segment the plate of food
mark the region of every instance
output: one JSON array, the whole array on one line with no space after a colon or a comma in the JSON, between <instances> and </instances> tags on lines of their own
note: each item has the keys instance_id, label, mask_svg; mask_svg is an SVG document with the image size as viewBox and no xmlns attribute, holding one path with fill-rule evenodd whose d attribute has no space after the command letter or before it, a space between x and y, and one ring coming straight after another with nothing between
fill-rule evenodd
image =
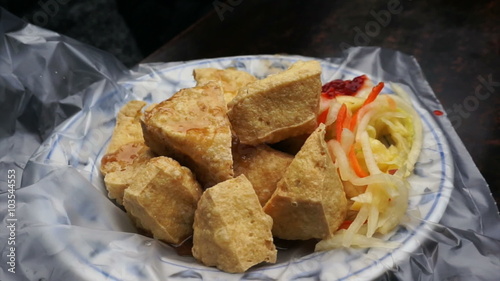
<instances>
[{"instance_id":1,"label":"plate of food","mask_svg":"<svg viewBox=\"0 0 500 281\"><path fill-rule=\"evenodd\" d=\"M418 94L402 83L381 80L376 76L319 59L297 56L278 56L265 55L208 59L151 68L150 72L118 82L125 91L111 91L98 96L92 106L80 112L61 125L36 155L36 161L55 166L72 166L89 182L88 186L111 202L108 207L120 211L135 227L135 233L123 232L134 237L107 251L93 251L75 246L66 254L76 256L95 278L118 280L202 279L207 280L283 280L307 279L334 280L368 280L378 276L409 257L425 238L428 222L437 223L445 211L452 189L453 165L446 139L428 111L415 98ZM95 264L107 260L106 271ZM81 220L96 221L82 215ZM88 237L98 242L100 237Z\"/></svg>"}]
</instances>

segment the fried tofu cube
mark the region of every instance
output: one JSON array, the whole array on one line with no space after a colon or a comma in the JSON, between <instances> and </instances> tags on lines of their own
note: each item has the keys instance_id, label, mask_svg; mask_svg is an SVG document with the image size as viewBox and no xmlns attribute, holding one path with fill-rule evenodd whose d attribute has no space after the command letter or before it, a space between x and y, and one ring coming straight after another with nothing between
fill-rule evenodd
<instances>
[{"instance_id":1,"label":"fried tofu cube","mask_svg":"<svg viewBox=\"0 0 500 281\"><path fill-rule=\"evenodd\" d=\"M122 171L126 169L134 163L148 160L152 157L152 153L146 145L145 146L140 119L142 115L142 108L147 104L143 101L138 101L134 100L129 102L122 107L117 115L116 124L109 144L106 150L106 155L101 159L100 170L103 175L111 172Z\"/></svg>"},{"instance_id":2,"label":"fried tofu cube","mask_svg":"<svg viewBox=\"0 0 500 281\"><path fill-rule=\"evenodd\" d=\"M104 175L104 183L108 192L108 198L115 199L118 204L122 205L124 191L129 185L133 179L136 169L154 157L154 155L150 149L142 142L132 142L121 146L119 149L111 153L106 154L101 160L101 171Z\"/></svg>"},{"instance_id":3,"label":"fried tofu cube","mask_svg":"<svg viewBox=\"0 0 500 281\"><path fill-rule=\"evenodd\" d=\"M235 177L244 174L251 183L259 199L260 204L264 206L276 189L278 181L281 179L286 169L293 159L293 156L271 148L267 145L263 144L255 147L240 144L233 146L233 155L234 169Z\"/></svg>"},{"instance_id":4,"label":"fried tofu cube","mask_svg":"<svg viewBox=\"0 0 500 281\"><path fill-rule=\"evenodd\" d=\"M129 102L122 107L117 115L116 122L112 137L108 146L106 153L110 153L114 152L124 145L129 143L136 142L144 142L142 130L140 122L140 118L142 114L142 109L147 103L143 101L134 100Z\"/></svg>"},{"instance_id":5,"label":"fried tofu cube","mask_svg":"<svg viewBox=\"0 0 500 281\"><path fill-rule=\"evenodd\" d=\"M254 76L249 73L235 69L230 68L226 69L206 68L198 68L193 71L193 75L198 87L211 81L218 83L223 90L224 96L226 103L230 102L237 94L239 89L244 86L252 82L257 80Z\"/></svg>"},{"instance_id":6,"label":"fried tofu cube","mask_svg":"<svg viewBox=\"0 0 500 281\"><path fill-rule=\"evenodd\" d=\"M146 146L144 141L140 119L142 115L142 108L147 104L142 101L130 101L121 108L117 116L116 124L109 144L107 148L106 153L101 159L100 170L104 177L104 183L108 191L108 196L112 199L116 199L118 204L122 204L123 194L135 172L136 167L146 162L154 156L153 152Z\"/></svg>"},{"instance_id":7,"label":"fried tofu cube","mask_svg":"<svg viewBox=\"0 0 500 281\"><path fill-rule=\"evenodd\" d=\"M193 234L193 228L194 214L198 201L202 194L202 190L191 171L187 168L182 166L176 161L167 157L160 156L153 158L137 171L133 181L124 193L123 204L127 212L138 226L152 233L154 238L173 244L179 244Z\"/></svg>"},{"instance_id":8,"label":"fried tofu cube","mask_svg":"<svg viewBox=\"0 0 500 281\"><path fill-rule=\"evenodd\" d=\"M273 218L273 235L280 238L290 240L306 240L314 238L322 239L328 237L335 232L344 220L347 210L347 201L340 178L329 154L325 140L325 127L323 123L312 133L287 169L275 192L264 207L264 211Z\"/></svg>"},{"instance_id":9,"label":"fried tofu cube","mask_svg":"<svg viewBox=\"0 0 500 281\"><path fill-rule=\"evenodd\" d=\"M105 154L102 158L101 161L100 169L103 175L107 175L109 173L119 171L123 171L132 166L136 164L143 163L154 157L153 152L144 143L144 141L137 142L132 142L124 144L113 152Z\"/></svg>"},{"instance_id":10,"label":"fried tofu cube","mask_svg":"<svg viewBox=\"0 0 500 281\"><path fill-rule=\"evenodd\" d=\"M273 243L273 238L271 233L272 219L264 213L251 184L245 176L242 175L218 184L206 190L199 201L194 220L193 249L192 250L193 256L207 266L215 266L224 271L233 273L243 272L252 266L262 262L276 263L277 251Z\"/></svg>"},{"instance_id":11,"label":"fried tofu cube","mask_svg":"<svg viewBox=\"0 0 500 281\"><path fill-rule=\"evenodd\" d=\"M119 205L123 205L123 198L125 190L132 182L133 177L134 179L136 169L128 169L121 171L117 171L106 174L104 178L104 183L108 192L108 197L111 199L115 199Z\"/></svg>"},{"instance_id":12,"label":"fried tofu cube","mask_svg":"<svg viewBox=\"0 0 500 281\"><path fill-rule=\"evenodd\" d=\"M228 115L234 131L241 143L255 146L262 143L275 143L290 137L311 133L316 128L322 84L320 79L321 67L318 61L299 61L283 72L271 75L263 79L250 83L239 90L238 94L228 105Z\"/></svg>"},{"instance_id":13,"label":"fried tofu cube","mask_svg":"<svg viewBox=\"0 0 500 281\"><path fill-rule=\"evenodd\" d=\"M192 170L201 184L206 188L233 177L233 163L231 150L232 136L230 125L227 115L227 108L221 88L214 82L210 82L204 85L180 90L171 98L162 102L148 110L144 112L143 124L144 138L148 146L157 154L172 157Z\"/></svg>"}]
</instances>

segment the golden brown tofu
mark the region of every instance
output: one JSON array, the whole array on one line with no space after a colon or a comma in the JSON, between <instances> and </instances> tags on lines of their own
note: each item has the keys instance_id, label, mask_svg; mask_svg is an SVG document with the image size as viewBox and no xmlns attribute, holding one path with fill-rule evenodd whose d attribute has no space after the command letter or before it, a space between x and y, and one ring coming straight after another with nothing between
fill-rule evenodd
<instances>
[{"instance_id":1,"label":"golden brown tofu","mask_svg":"<svg viewBox=\"0 0 500 281\"><path fill-rule=\"evenodd\" d=\"M108 197L111 199L115 199L118 204L123 205L123 200L124 192L132 182L133 178L134 178L136 169L134 168L130 168L122 171L111 172L105 175L104 179L104 183L108 192Z\"/></svg>"},{"instance_id":2,"label":"golden brown tofu","mask_svg":"<svg viewBox=\"0 0 500 281\"><path fill-rule=\"evenodd\" d=\"M253 82L240 89L239 93L228 105L228 114L233 130L242 143L255 146L261 143L275 143L290 137L311 133L317 127L317 113L319 109L319 104L322 84L320 79L321 69L319 62L315 61L298 61L288 69L284 71Z\"/></svg>"},{"instance_id":3,"label":"golden brown tofu","mask_svg":"<svg viewBox=\"0 0 500 281\"><path fill-rule=\"evenodd\" d=\"M147 144L155 153L171 157L188 167L195 173L197 178L205 188L233 177L233 163L231 151L232 136L229 121L227 117L227 107L220 87L215 82L210 82L201 86L180 90L171 98L160 103L144 113L143 124L144 138Z\"/></svg>"},{"instance_id":4,"label":"golden brown tofu","mask_svg":"<svg viewBox=\"0 0 500 281\"><path fill-rule=\"evenodd\" d=\"M167 157L160 156L153 158L137 171L131 184L124 192L123 204L127 212L138 226L152 233L154 238L170 243L176 244L180 243L192 235L193 229L194 213L199 199L202 193L202 189L189 169L180 165L177 161Z\"/></svg>"},{"instance_id":5,"label":"golden brown tofu","mask_svg":"<svg viewBox=\"0 0 500 281\"><path fill-rule=\"evenodd\" d=\"M251 184L245 176L243 175L218 184L206 190L199 201L194 220L193 249L192 250L193 256L207 266L214 266L226 272L243 272L252 266L262 262L276 263L277 251L273 243L273 238L271 233L272 219L264 213Z\"/></svg>"},{"instance_id":6,"label":"golden brown tofu","mask_svg":"<svg viewBox=\"0 0 500 281\"><path fill-rule=\"evenodd\" d=\"M132 142L123 145L114 152L106 154L101 160L101 171L104 175L104 183L108 192L108 198L115 199L118 204L122 205L124 191L129 185L133 179L136 169L154 157L154 155L150 149L142 142Z\"/></svg>"},{"instance_id":7,"label":"golden brown tofu","mask_svg":"<svg viewBox=\"0 0 500 281\"><path fill-rule=\"evenodd\" d=\"M105 153L110 153L114 152L124 145L128 143L137 142L144 142L142 130L140 122L140 118L142 114L141 110L147 103L143 101L131 101L122 107L117 115L116 123L111 140Z\"/></svg>"},{"instance_id":8,"label":"golden brown tofu","mask_svg":"<svg viewBox=\"0 0 500 281\"><path fill-rule=\"evenodd\" d=\"M211 81L218 83L223 90L224 96L226 103L230 102L237 94L239 89L244 86L258 79L249 73L230 68L228 69L204 68L198 68L193 71L194 78L197 82L197 87L207 83Z\"/></svg>"},{"instance_id":9,"label":"golden brown tofu","mask_svg":"<svg viewBox=\"0 0 500 281\"><path fill-rule=\"evenodd\" d=\"M347 202L341 181L329 153L324 139L325 133L325 124L320 124L316 131L310 136L287 169L275 192L264 207L264 211L273 218L273 235L282 239L295 240L305 240L313 238L326 238L338 229L345 217L347 209Z\"/></svg>"},{"instance_id":10,"label":"golden brown tofu","mask_svg":"<svg viewBox=\"0 0 500 281\"><path fill-rule=\"evenodd\" d=\"M141 110L147 104L142 101L130 101L121 108L117 116L116 123L110 142L107 148L106 153L101 160L100 169L103 175L111 172L122 171L126 169L134 163L147 161L152 157L152 153L146 145L145 146L140 120L142 114Z\"/></svg>"},{"instance_id":11,"label":"golden brown tofu","mask_svg":"<svg viewBox=\"0 0 500 281\"><path fill-rule=\"evenodd\" d=\"M107 154L102 157L101 162L100 169L104 176L109 173L119 171L123 171L129 167L133 165L143 163L154 157L153 153L144 143L144 141L140 142L131 142L123 145L113 152Z\"/></svg>"},{"instance_id":12,"label":"golden brown tofu","mask_svg":"<svg viewBox=\"0 0 500 281\"><path fill-rule=\"evenodd\" d=\"M240 144L233 147L234 174L237 176L244 174L251 183L259 199L260 204L264 206L274 192L278 182L282 177L286 169L293 159L291 155L275 150L264 144L254 147Z\"/></svg>"}]
</instances>

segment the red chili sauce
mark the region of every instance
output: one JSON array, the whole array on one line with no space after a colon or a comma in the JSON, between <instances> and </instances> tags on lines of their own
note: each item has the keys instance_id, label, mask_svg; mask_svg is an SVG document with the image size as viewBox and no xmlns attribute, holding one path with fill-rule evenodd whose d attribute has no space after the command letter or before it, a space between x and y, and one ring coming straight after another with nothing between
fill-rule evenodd
<instances>
[{"instance_id":1,"label":"red chili sauce","mask_svg":"<svg viewBox=\"0 0 500 281\"><path fill-rule=\"evenodd\" d=\"M347 95L352 96L356 94L363 85L367 78L365 74L360 76L356 77L352 80L342 80L338 79L331 81L327 83L322 86L322 93L323 97L332 99L340 95Z\"/></svg>"}]
</instances>

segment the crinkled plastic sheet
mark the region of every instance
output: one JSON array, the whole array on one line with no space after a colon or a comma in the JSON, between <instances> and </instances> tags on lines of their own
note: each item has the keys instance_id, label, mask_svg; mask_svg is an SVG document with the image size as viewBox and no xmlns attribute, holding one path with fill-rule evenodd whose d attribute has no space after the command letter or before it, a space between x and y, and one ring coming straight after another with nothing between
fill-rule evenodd
<instances>
[{"instance_id":1,"label":"crinkled plastic sheet","mask_svg":"<svg viewBox=\"0 0 500 281\"><path fill-rule=\"evenodd\" d=\"M307 280L332 280L336 273L350 270L349 254L370 261L371 252L358 251L348 252L347 260L335 261L328 255L311 255L301 246L290 255L281 258L280 274L261 266L243 275L221 274L217 269L188 266L197 263L190 257L167 258L174 252L169 246L137 233L124 211L107 198L101 178L93 176L98 159L94 147L84 145L106 143L114 124L114 115L126 101L139 98L150 101L173 94L173 89L189 85L176 84L175 71L163 70L177 68L186 70L182 62L140 65L135 70L128 70L110 55L50 31L29 25L1 9L0 78L0 114L2 122L0 132L1 167L0 208L1 225L0 230L0 280L182 280L220 280L269 280L273 278ZM450 192L445 211L438 221L420 220L409 214L405 226L407 231L419 230L413 245L403 256L390 255L379 264L384 270L347 275L343 280L497 280L500 267L500 219L487 185L446 117L430 115L430 120L445 139L449 160ZM352 69L384 81L400 82L410 93L417 93L412 98L426 111L443 110L414 59L399 52L377 48L352 48L339 58L329 58L324 62L339 66L338 73L345 73ZM15 175L15 191L9 190L8 175ZM15 273L10 272L12 256L15 252ZM152 80L136 88L133 81ZM301 57L283 57L284 61ZM190 65L205 65L203 61ZM281 61L280 56L270 60Z\"/></svg>"}]
</instances>

